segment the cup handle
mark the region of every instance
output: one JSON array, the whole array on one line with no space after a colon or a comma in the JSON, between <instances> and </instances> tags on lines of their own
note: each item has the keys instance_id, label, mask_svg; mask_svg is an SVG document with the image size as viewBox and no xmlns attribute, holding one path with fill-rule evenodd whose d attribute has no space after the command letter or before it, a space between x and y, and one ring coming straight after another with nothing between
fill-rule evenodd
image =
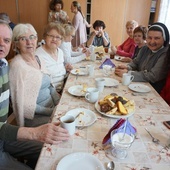
<instances>
[{"instance_id":1,"label":"cup handle","mask_svg":"<svg viewBox=\"0 0 170 170\"><path fill-rule=\"evenodd\" d=\"M85 95L85 99L89 101L90 99L89 100L90 94L91 93L86 93Z\"/></svg>"},{"instance_id":2,"label":"cup handle","mask_svg":"<svg viewBox=\"0 0 170 170\"><path fill-rule=\"evenodd\" d=\"M132 82L134 78L134 75L131 75L131 80L130 78L131 82Z\"/></svg>"}]
</instances>

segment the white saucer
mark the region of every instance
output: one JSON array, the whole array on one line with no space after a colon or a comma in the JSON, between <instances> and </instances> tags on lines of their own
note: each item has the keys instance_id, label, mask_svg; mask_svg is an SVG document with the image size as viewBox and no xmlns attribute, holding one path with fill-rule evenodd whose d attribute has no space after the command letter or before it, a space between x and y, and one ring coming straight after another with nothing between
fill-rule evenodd
<instances>
[{"instance_id":1,"label":"white saucer","mask_svg":"<svg viewBox=\"0 0 170 170\"><path fill-rule=\"evenodd\" d=\"M83 90L83 86L81 85L74 85L76 86L71 86L68 90L69 93L74 96L85 96L85 92Z\"/></svg>"},{"instance_id":2,"label":"white saucer","mask_svg":"<svg viewBox=\"0 0 170 170\"><path fill-rule=\"evenodd\" d=\"M57 166L56 170L70 170L68 169L73 170L105 170L104 166L103 165L97 158L98 157L96 157L89 153L77 152L78 153L73 153L68 155L61 159Z\"/></svg>"},{"instance_id":3,"label":"white saucer","mask_svg":"<svg viewBox=\"0 0 170 170\"><path fill-rule=\"evenodd\" d=\"M77 109L73 109L67 112L66 114L67 114L71 115L75 117L81 112L83 113L81 114L76 118L76 122L75 122L77 127L88 126L92 125L96 120L97 119L95 113L90 110L83 108L75 108Z\"/></svg>"},{"instance_id":4,"label":"white saucer","mask_svg":"<svg viewBox=\"0 0 170 170\"><path fill-rule=\"evenodd\" d=\"M114 86L118 86L119 85L119 81L115 80L117 79L109 78L104 78L105 80L105 86L110 87Z\"/></svg>"},{"instance_id":5,"label":"white saucer","mask_svg":"<svg viewBox=\"0 0 170 170\"><path fill-rule=\"evenodd\" d=\"M75 69L71 70L71 73L74 75L80 75L81 76L88 75L88 73L86 69L78 68L80 69Z\"/></svg>"},{"instance_id":6,"label":"white saucer","mask_svg":"<svg viewBox=\"0 0 170 170\"><path fill-rule=\"evenodd\" d=\"M128 88L136 92L145 93L152 91L151 90L149 86L142 84L138 83L135 83L131 84L127 87L130 87Z\"/></svg>"}]
</instances>

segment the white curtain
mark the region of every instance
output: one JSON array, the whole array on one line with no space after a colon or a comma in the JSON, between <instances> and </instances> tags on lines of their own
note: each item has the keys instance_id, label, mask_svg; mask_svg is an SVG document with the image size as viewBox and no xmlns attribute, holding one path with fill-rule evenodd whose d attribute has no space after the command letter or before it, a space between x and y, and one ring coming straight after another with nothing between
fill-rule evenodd
<instances>
[{"instance_id":1,"label":"white curtain","mask_svg":"<svg viewBox=\"0 0 170 170\"><path fill-rule=\"evenodd\" d=\"M160 7L160 9L158 17L158 21L163 23L167 26L169 31L170 31L170 0L161 0Z\"/></svg>"}]
</instances>

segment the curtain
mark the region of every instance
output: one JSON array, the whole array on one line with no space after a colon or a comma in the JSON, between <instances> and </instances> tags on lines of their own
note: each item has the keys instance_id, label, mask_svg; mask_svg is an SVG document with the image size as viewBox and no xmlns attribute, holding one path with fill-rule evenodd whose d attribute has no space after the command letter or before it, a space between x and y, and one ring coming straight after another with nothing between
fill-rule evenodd
<instances>
[{"instance_id":1,"label":"curtain","mask_svg":"<svg viewBox=\"0 0 170 170\"><path fill-rule=\"evenodd\" d=\"M161 0L160 5L160 9L158 17L158 21L164 23L167 27L170 32L170 0Z\"/></svg>"}]
</instances>

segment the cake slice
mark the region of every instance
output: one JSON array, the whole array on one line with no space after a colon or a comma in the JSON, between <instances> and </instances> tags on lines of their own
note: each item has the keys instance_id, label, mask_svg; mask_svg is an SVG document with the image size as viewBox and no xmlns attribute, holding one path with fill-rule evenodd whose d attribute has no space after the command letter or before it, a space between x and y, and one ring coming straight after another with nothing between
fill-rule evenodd
<instances>
[{"instance_id":1,"label":"cake slice","mask_svg":"<svg viewBox=\"0 0 170 170\"><path fill-rule=\"evenodd\" d=\"M127 109L123 106L122 102L118 101L117 104L119 112L124 115L127 115L128 113Z\"/></svg>"}]
</instances>

